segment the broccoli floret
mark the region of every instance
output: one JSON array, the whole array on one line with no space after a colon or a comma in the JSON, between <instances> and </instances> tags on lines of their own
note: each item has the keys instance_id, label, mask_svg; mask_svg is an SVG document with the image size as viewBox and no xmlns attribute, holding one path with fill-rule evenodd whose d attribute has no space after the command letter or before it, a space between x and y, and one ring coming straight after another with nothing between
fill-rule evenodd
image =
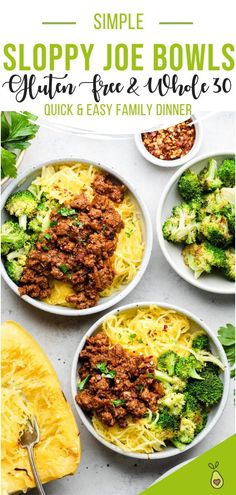
<instances>
[{"instance_id":1,"label":"broccoli floret","mask_svg":"<svg viewBox=\"0 0 236 495\"><path fill-rule=\"evenodd\" d=\"M212 267L216 267L220 268L225 266L225 254L223 250L212 245L208 242L204 242L200 244L193 244L184 248L182 252L185 264L194 272L194 276L197 280L203 273L211 273Z\"/></svg>"},{"instance_id":2,"label":"broccoli floret","mask_svg":"<svg viewBox=\"0 0 236 495\"><path fill-rule=\"evenodd\" d=\"M223 268L223 272L226 278L231 281L235 281L235 252L234 248L230 248L226 250L225 251L225 263Z\"/></svg>"},{"instance_id":3,"label":"broccoli floret","mask_svg":"<svg viewBox=\"0 0 236 495\"><path fill-rule=\"evenodd\" d=\"M159 416L158 421L156 424L165 430L177 430L179 427L179 421L177 417L175 416L170 415L168 412L164 411L163 411L159 413Z\"/></svg>"},{"instance_id":4,"label":"broccoli floret","mask_svg":"<svg viewBox=\"0 0 236 495\"><path fill-rule=\"evenodd\" d=\"M51 209L47 208L42 208L39 204L37 214L30 221L28 225L29 229L34 231L35 232L39 232L47 230L50 226L50 221Z\"/></svg>"},{"instance_id":5,"label":"broccoli floret","mask_svg":"<svg viewBox=\"0 0 236 495\"><path fill-rule=\"evenodd\" d=\"M186 382L178 377L176 376L170 376L166 373L158 370L155 370L154 377L163 384L167 391L182 391L184 390L186 386Z\"/></svg>"},{"instance_id":6,"label":"broccoli floret","mask_svg":"<svg viewBox=\"0 0 236 495\"><path fill-rule=\"evenodd\" d=\"M206 370L201 373L203 380L190 379L187 386L187 391L208 407L213 405L220 401L223 393L223 385L220 379L216 374L208 370Z\"/></svg>"},{"instance_id":7,"label":"broccoli floret","mask_svg":"<svg viewBox=\"0 0 236 495\"><path fill-rule=\"evenodd\" d=\"M235 235L235 206L232 204L229 203L223 207L219 212L219 213L225 217L226 217L228 223L228 227L231 234Z\"/></svg>"},{"instance_id":8,"label":"broccoli floret","mask_svg":"<svg viewBox=\"0 0 236 495\"><path fill-rule=\"evenodd\" d=\"M197 369L202 369L202 364L197 362L197 361L194 356L189 355L191 356L187 357L179 357L176 363L175 370L175 374L179 377L185 380L187 380L189 377L201 380L201 376L197 373Z\"/></svg>"},{"instance_id":9,"label":"broccoli floret","mask_svg":"<svg viewBox=\"0 0 236 495\"><path fill-rule=\"evenodd\" d=\"M189 419L194 423L195 427L195 435L199 433L205 427L207 420L207 414L204 409L204 406L199 403L199 401L188 392L185 392L185 404L183 412L183 416Z\"/></svg>"},{"instance_id":10,"label":"broccoli floret","mask_svg":"<svg viewBox=\"0 0 236 495\"><path fill-rule=\"evenodd\" d=\"M194 336L192 343L192 347L195 351L196 350L208 349L209 344L209 340L207 335L203 333L200 333L202 334L198 334L195 338Z\"/></svg>"},{"instance_id":11,"label":"broccoli floret","mask_svg":"<svg viewBox=\"0 0 236 495\"><path fill-rule=\"evenodd\" d=\"M200 196L202 192L202 188L198 177L196 173L189 169L188 168L181 176L179 180L178 185L179 192L183 199L188 202L189 201Z\"/></svg>"},{"instance_id":12,"label":"broccoli floret","mask_svg":"<svg viewBox=\"0 0 236 495\"><path fill-rule=\"evenodd\" d=\"M235 184L235 160L233 159L224 159L218 170L218 175L224 187L233 187Z\"/></svg>"},{"instance_id":13,"label":"broccoli floret","mask_svg":"<svg viewBox=\"0 0 236 495\"><path fill-rule=\"evenodd\" d=\"M222 362L215 356L208 351L206 350L197 350L199 351L194 350L197 361L199 361L199 367L198 369L200 370L201 365L206 365L206 363L212 363L217 366L223 371L224 371L224 366Z\"/></svg>"},{"instance_id":14,"label":"broccoli floret","mask_svg":"<svg viewBox=\"0 0 236 495\"><path fill-rule=\"evenodd\" d=\"M184 444L188 444L192 442L194 438L195 434L195 427L196 429L194 422L189 419L189 418L184 417L182 418L181 419L179 433L177 437L173 440L177 440L178 443Z\"/></svg>"},{"instance_id":15,"label":"broccoli floret","mask_svg":"<svg viewBox=\"0 0 236 495\"><path fill-rule=\"evenodd\" d=\"M175 352L171 351L167 351L160 356L158 360L158 368L162 371L167 372L169 376L173 376L175 371L175 365L178 358L178 356Z\"/></svg>"},{"instance_id":16,"label":"broccoli floret","mask_svg":"<svg viewBox=\"0 0 236 495\"><path fill-rule=\"evenodd\" d=\"M33 245L33 241L34 240L30 239L24 243L24 246L17 250L11 252L7 254L6 269L8 274L13 281L17 283L20 279L27 260L27 256L30 250L32 249ZM27 235L26 238L28 237Z\"/></svg>"},{"instance_id":17,"label":"broccoli floret","mask_svg":"<svg viewBox=\"0 0 236 495\"><path fill-rule=\"evenodd\" d=\"M222 184L220 179L217 175L217 164L216 160L212 159L209 162L208 167L205 167L200 173L198 177L201 185L204 191L213 191L221 187Z\"/></svg>"},{"instance_id":18,"label":"broccoli floret","mask_svg":"<svg viewBox=\"0 0 236 495\"><path fill-rule=\"evenodd\" d=\"M16 283L18 283L20 280L25 264L24 262L23 266L18 260L14 260L10 261L7 260L5 265L6 269L7 272L10 278Z\"/></svg>"},{"instance_id":19,"label":"broccoli floret","mask_svg":"<svg viewBox=\"0 0 236 495\"><path fill-rule=\"evenodd\" d=\"M167 392L166 395L161 398L158 402L158 406L161 410L162 408L166 409L167 408L171 414L175 416L179 416L181 413L183 409L185 402L185 398L183 393L169 392Z\"/></svg>"},{"instance_id":20,"label":"broccoli floret","mask_svg":"<svg viewBox=\"0 0 236 495\"><path fill-rule=\"evenodd\" d=\"M215 214L217 215L211 214L213 215L207 215L203 220L200 227L201 232L209 241L212 244L219 247L225 247L229 245L233 240L233 236L229 230L228 222L225 216Z\"/></svg>"},{"instance_id":21,"label":"broccoli floret","mask_svg":"<svg viewBox=\"0 0 236 495\"><path fill-rule=\"evenodd\" d=\"M19 224L25 231L27 226L27 217L30 218L34 213L37 207L37 202L35 198L31 192L27 190L23 191L19 191L11 195L8 199L5 205L5 209L12 215L18 217Z\"/></svg>"},{"instance_id":22,"label":"broccoli floret","mask_svg":"<svg viewBox=\"0 0 236 495\"><path fill-rule=\"evenodd\" d=\"M162 229L164 238L175 243L179 243L184 242L188 244L195 242L198 231L198 227L199 225L196 218L196 212L191 206L186 203L183 203L173 209L173 215L164 222Z\"/></svg>"},{"instance_id":23,"label":"broccoli floret","mask_svg":"<svg viewBox=\"0 0 236 495\"><path fill-rule=\"evenodd\" d=\"M10 220L7 221L3 223L1 230L1 253L5 255L9 253L9 251L13 249L17 249L21 248L24 244L26 240L26 236L24 231L20 228L19 224Z\"/></svg>"}]
</instances>

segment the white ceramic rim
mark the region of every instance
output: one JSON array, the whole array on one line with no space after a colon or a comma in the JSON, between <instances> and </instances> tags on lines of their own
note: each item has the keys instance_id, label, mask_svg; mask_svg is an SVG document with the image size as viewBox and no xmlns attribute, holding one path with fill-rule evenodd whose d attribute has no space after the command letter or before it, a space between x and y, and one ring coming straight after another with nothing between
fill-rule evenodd
<instances>
[{"instance_id":1,"label":"white ceramic rim","mask_svg":"<svg viewBox=\"0 0 236 495\"><path fill-rule=\"evenodd\" d=\"M168 458L185 452L195 446L206 437L218 421L224 410L228 395L229 389L230 378L228 362L222 346L220 342L214 334L204 322L187 310L177 306L155 301L133 303L114 309L95 322L89 329L83 337L78 346L73 359L71 371L71 385L73 401L77 412L81 420L91 434L101 443L115 452L123 455L137 459L145 459L147 460ZM214 417L201 433L198 434L191 444L187 445L183 452L174 447L170 447L162 452L158 452L151 454L132 453L123 451L114 445L108 442L98 435L91 423L87 418L87 416L75 401L75 397L77 393L76 381L77 373L77 367L80 353L85 345L86 339L94 333L109 316L134 308L151 306L149 305L154 305L160 307L174 310L185 315L203 328L214 344L217 349L220 358L225 367L224 376L224 389L220 404L218 406Z\"/></svg>"},{"instance_id":2,"label":"white ceramic rim","mask_svg":"<svg viewBox=\"0 0 236 495\"><path fill-rule=\"evenodd\" d=\"M162 211L165 200L168 193L173 184L178 181L183 172L194 165L203 160L207 160L214 157L218 155L233 155L236 153L232 151L226 151L215 151L214 154L204 154L194 158L194 159L182 166L171 178L168 182L161 196L159 204L157 211L156 222L157 236L160 248L163 254L170 265L177 274L186 281L192 285L205 291L212 293L230 295L234 294L235 291L234 284L229 282L229 288L226 290L218 289L206 288L204 282L201 282L201 279L194 279L193 275L189 271L189 275L183 273L173 261L168 252L165 246L165 242L162 231Z\"/></svg>"},{"instance_id":3,"label":"white ceramic rim","mask_svg":"<svg viewBox=\"0 0 236 495\"><path fill-rule=\"evenodd\" d=\"M202 124L200 116L196 113L185 119L191 118L194 122L196 133L195 140L193 145L191 149L187 154L180 158L173 160L162 160L155 157L149 153L143 143L141 135L143 133L136 133L134 137L136 145L139 151L146 160L155 165L165 168L175 168L180 166L184 164L195 156L199 149L201 145L202 141Z\"/></svg>"},{"instance_id":4,"label":"white ceramic rim","mask_svg":"<svg viewBox=\"0 0 236 495\"><path fill-rule=\"evenodd\" d=\"M140 281L148 265L152 250L153 234L152 225L149 212L145 204L134 186L133 186L116 171L114 166L110 167L88 159L83 159L75 157L68 158L54 159L33 167L29 170L22 173L8 185L2 194L1 203L1 211L3 210L6 200L18 185L35 171L40 170L42 167L54 164L74 162L91 164L102 170L104 170L114 176L127 186L128 190L132 193L139 207L146 232L145 247L143 258L139 269L133 280L119 292L115 293L111 299L93 307L82 310L58 306L52 306L48 304L32 298L28 296L20 296L18 286L11 280L6 271L2 259L1 260L1 270L3 278L12 291L28 303L37 308L50 313L66 316L83 316L97 313L105 310L118 303L128 295L136 286Z\"/></svg>"}]
</instances>

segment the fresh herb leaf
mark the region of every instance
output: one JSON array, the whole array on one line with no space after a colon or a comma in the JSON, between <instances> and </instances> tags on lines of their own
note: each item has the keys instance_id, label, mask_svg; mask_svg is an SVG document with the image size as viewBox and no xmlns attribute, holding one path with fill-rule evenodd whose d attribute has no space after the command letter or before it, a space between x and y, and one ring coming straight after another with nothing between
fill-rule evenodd
<instances>
[{"instance_id":1,"label":"fresh herb leaf","mask_svg":"<svg viewBox=\"0 0 236 495\"><path fill-rule=\"evenodd\" d=\"M60 270L61 271L65 274L68 274L69 272L69 270L67 266L65 265L61 265L58 267Z\"/></svg>"},{"instance_id":2,"label":"fresh herb leaf","mask_svg":"<svg viewBox=\"0 0 236 495\"><path fill-rule=\"evenodd\" d=\"M235 376L235 326L229 323L227 323L225 327L220 327L218 331L218 337L223 347L227 357L230 367L232 368L230 372L230 375L233 379Z\"/></svg>"},{"instance_id":3,"label":"fresh herb leaf","mask_svg":"<svg viewBox=\"0 0 236 495\"><path fill-rule=\"evenodd\" d=\"M56 226L58 222L56 221L51 221L50 223L50 227Z\"/></svg>"},{"instance_id":4,"label":"fresh herb leaf","mask_svg":"<svg viewBox=\"0 0 236 495\"><path fill-rule=\"evenodd\" d=\"M144 385L138 385L137 387L140 393L142 393L144 389Z\"/></svg>"},{"instance_id":5,"label":"fresh herb leaf","mask_svg":"<svg viewBox=\"0 0 236 495\"><path fill-rule=\"evenodd\" d=\"M129 238L130 238L133 233L133 230L132 229L130 230L125 231L126 236Z\"/></svg>"},{"instance_id":6,"label":"fresh herb leaf","mask_svg":"<svg viewBox=\"0 0 236 495\"><path fill-rule=\"evenodd\" d=\"M39 203L37 207L37 210L44 211L44 210L48 210L48 208L46 204L47 203L42 203L44 202L40 203Z\"/></svg>"},{"instance_id":7,"label":"fresh herb leaf","mask_svg":"<svg viewBox=\"0 0 236 495\"><path fill-rule=\"evenodd\" d=\"M44 236L44 239L45 237L48 241L49 240L53 237L49 234L47 232Z\"/></svg>"},{"instance_id":8,"label":"fresh herb leaf","mask_svg":"<svg viewBox=\"0 0 236 495\"><path fill-rule=\"evenodd\" d=\"M229 323L227 323L225 327L220 327L218 331L218 337L223 346L228 346L233 345L235 342L235 326Z\"/></svg>"},{"instance_id":9,"label":"fresh herb leaf","mask_svg":"<svg viewBox=\"0 0 236 495\"><path fill-rule=\"evenodd\" d=\"M138 335L135 333L131 334L130 334L128 338L130 339L128 340L132 340L136 338L135 337Z\"/></svg>"},{"instance_id":10,"label":"fresh herb leaf","mask_svg":"<svg viewBox=\"0 0 236 495\"><path fill-rule=\"evenodd\" d=\"M66 217L75 215L76 214L76 210L74 209L69 209L65 207L62 207L59 211L58 213L62 216Z\"/></svg>"},{"instance_id":11,"label":"fresh herb leaf","mask_svg":"<svg viewBox=\"0 0 236 495\"><path fill-rule=\"evenodd\" d=\"M12 147L13 141L15 146L18 143L20 145L28 140L33 138L36 134L39 128L39 126L31 122L31 114L29 120L29 116L25 113L21 114L17 112L9 112L10 123L9 132L7 139L3 140L4 147Z\"/></svg>"},{"instance_id":12,"label":"fresh herb leaf","mask_svg":"<svg viewBox=\"0 0 236 495\"><path fill-rule=\"evenodd\" d=\"M109 370L107 367L105 362L99 362L96 367L101 371L103 377L111 379L115 378L116 372L115 370Z\"/></svg>"},{"instance_id":13,"label":"fresh herb leaf","mask_svg":"<svg viewBox=\"0 0 236 495\"><path fill-rule=\"evenodd\" d=\"M107 373L106 374L104 373L101 375L104 376L106 378L110 379L114 379L115 375L116 377L116 371L114 370L112 370Z\"/></svg>"},{"instance_id":14,"label":"fresh herb leaf","mask_svg":"<svg viewBox=\"0 0 236 495\"><path fill-rule=\"evenodd\" d=\"M78 226L78 227L82 228L84 224L80 221L74 221L73 224L74 226Z\"/></svg>"},{"instance_id":15,"label":"fresh herb leaf","mask_svg":"<svg viewBox=\"0 0 236 495\"><path fill-rule=\"evenodd\" d=\"M83 380L77 383L77 387L78 391L80 391L84 390L85 387L91 376L89 373Z\"/></svg>"},{"instance_id":16,"label":"fresh herb leaf","mask_svg":"<svg viewBox=\"0 0 236 495\"><path fill-rule=\"evenodd\" d=\"M10 177L16 177L17 173L16 164L17 157L13 150L23 150L30 146L30 140L34 138L39 128L39 126L30 121L35 120L38 118L26 112L22 113L12 112L1 112L1 174L2 178L9 176Z\"/></svg>"},{"instance_id":17,"label":"fresh herb leaf","mask_svg":"<svg viewBox=\"0 0 236 495\"><path fill-rule=\"evenodd\" d=\"M107 374L108 372L109 374L109 371L107 367L105 362L101 362L97 364L96 368L103 373Z\"/></svg>"},{"instance_id":18,"label":"fresh herb leaf","mask_svg":"<svg viewBox=\"0 0 236 495\"><path fill-rule=\"evenodd\" d=\"M113 403L114 407L118 407L123 405L127 402L123 399L114 399L116 400L112 400L112 405Z\"/></svg>"},{"instance_id":19,"label":"fresh herb leaf","mask_svg":"<svg viewBox=\"0 0 236 495\"><path fill-rule=\"evenodd\" d=\"M8 177L12 177L12 178L16 177L17 172L16 171L16 155L13 153L1 147L1 178Z\"/></svg>"}]
</instances>

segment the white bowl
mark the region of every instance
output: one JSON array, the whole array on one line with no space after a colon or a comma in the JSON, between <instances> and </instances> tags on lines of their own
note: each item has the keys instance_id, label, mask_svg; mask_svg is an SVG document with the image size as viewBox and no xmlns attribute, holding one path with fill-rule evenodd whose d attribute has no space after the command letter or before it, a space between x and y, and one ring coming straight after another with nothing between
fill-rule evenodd
<instances>
[{"instance_id":1,"label":"white bowl","mask_svg":"<svg viewBox=\"0 0 236 495\"><path fill-rule=\"evenodd\" d=\"M157 214L157 234L160 247L167 261L178 274L182 278L194 286L209 292L223 294L234 294L234 283L229 281L223 277L220 272L215 271L214 273L206 274L202 274L199 279L195 279L192 271L185 265L181 253L182 249L181 245L176 244L166 241L163 236L162 230L162 226L164 222L171 214L173 207L183 201L178 191L178 182L180 177L185 170L190 169L198 173L206 166L209 159L214 158L217 160L218 166L224 158L235 156L233 152L226 152L224 151L211 154L202 155L189 162L179 169L170 180L164 190L159 203Z\"/></svg>"},{"instance_id":2,"label":"white bowl","mask_svg":"<svg viewBox=\"0 0 236 495\"><path fill-rule=\"evenodd\" d=\"M144 144L142 138L142 133L135 134L135 142L137 147L139 151L143 156L144 158L155 165L167 168L169 167L172 168L178 167L184 164L195 156L199 149L202 141L202 124L200 118L197 114L194 114L189 117L194 121L195 131L196 132L195 139L193 146L187 154L180 158L172 160L162 160L156 157L149 153ZM188 120L187 116L185 120Z\"/></svg>"},{"instance_id":3,"label":"white bowl","mask_svg":"<svg viewBox=\"0 0 236 495\"><path fill-rule=\"evenodd\" d=\"M192 443L186 446L184 452L195 446L208 435L219 419L223 412L226 402L228 394L230 377L229 372L229 368L226 356L222 346L217 338L204 322L187 310L173 305L166 304L161 302L152 301L150 302L144 302L132 303L113 310L101 318L91 326L80 342L78 346L73 360L71 374L71 382L72 394L75 406L80 418L90 433L101 443L115 452L130 457L140 459L161 459L181 454L183 452L174 447L168 446L163 451L150 454L134 453L124 451L103 439L95 430L88 415L86 415L77 403L75 399L77 392L77 379L78 375L77 371L79 358L80 354L86 343L86 339L92 335L97 333L104 321L111 315L116 314L129 309L141 307L146 307L153 305L168 309L172 309L187 316L191 321L193 328L197 326L204 330L209 337L211 350L215 356L216 354L225 366L225 370L222 374L222 378L224 389L220 403L214 406L209 413L206 427L195 438Z\"/></svg>"},{"instance_id":4,"label":"white bowl","mask_svg":"<svg viewBox=\"0 0 236 495\"><path fill-rule=\"evenodd\" d=\"M136 275L132 281L119 291L108 297L101 298L96 306L81 310L68 307L52 305L30 297L26 295L22 297L28 303L42 310L55 314L70 316L87 315L96 313L104 310L118 303L130 293L140 281L147 267L151 254L153 237L152 230L152 226L148 210L143 202L136 189L112 167L111 168L92 161L78 158L66 158L61 160L56 159L40 165L33 167L30 171L26 171L18 176L18 178L12 181L2 194L1 208L2 216L2 222L9 218L8 214L4 211L4 206L10 194L19 190L26 189L40 172L43 166L51 165L55 164L75 162L86 163L96 166L96 167L109 173L126 185L131 196L135 202L140 215L143 233L143 237L145 246L142 262ZM18 286L11 280L6 271L2 259L1 262L1 269L3 278L10 288L19 296Z\"/></svg>"}]
</instances>

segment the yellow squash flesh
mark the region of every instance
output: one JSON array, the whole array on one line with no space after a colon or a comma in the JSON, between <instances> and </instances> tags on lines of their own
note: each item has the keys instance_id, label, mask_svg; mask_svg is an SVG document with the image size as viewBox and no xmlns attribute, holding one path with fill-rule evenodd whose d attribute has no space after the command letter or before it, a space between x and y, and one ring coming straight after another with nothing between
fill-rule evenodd
<instances>
[{"instance_id":1,"label":"yellow squash flesh","mask_svg":"<svg viewBox=\"0 0 236 495\"><path fill-rule=\"evenodd\" d=\"M29 463L26 449L21 448L18 443L19 435L31 414L35 414L40 430L40 441L34 450L37 466L41 480L45 483L74 473L79 463L80 457L80 441L78 429L70 407L62 393L59 380L49 360L32 336L18 324L12 321L8 321L3 324L1 329L2 359L2 487L1 494L8 494L20 491L24 491L35 486Z\"/></svg>"}]
</instances>

